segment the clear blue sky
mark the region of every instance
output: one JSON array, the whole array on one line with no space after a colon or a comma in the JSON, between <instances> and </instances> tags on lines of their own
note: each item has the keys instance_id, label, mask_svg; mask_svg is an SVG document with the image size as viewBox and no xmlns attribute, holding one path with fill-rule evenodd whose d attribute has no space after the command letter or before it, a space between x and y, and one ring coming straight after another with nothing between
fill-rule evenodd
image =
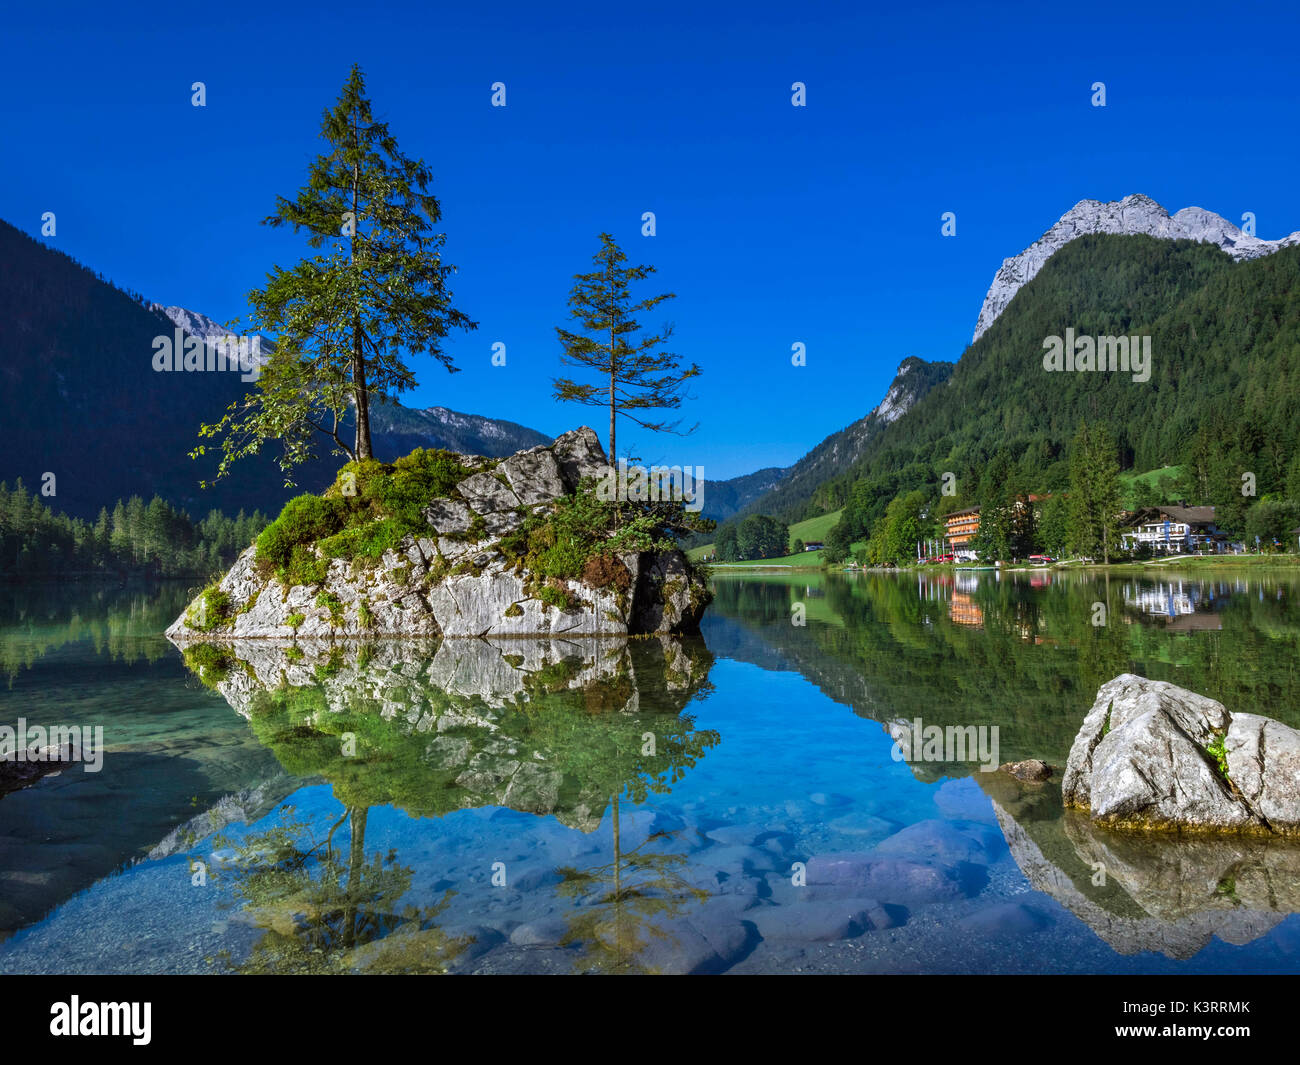
<instances>
[{"instance_id":1,"label":"clear blue sky","mask_svg":"<svg viewBox=\"0 0 1300 1065\"><path fill-rule=\"evenodd\" d=\"M57 212L57 246L124 287L225 320L245 313L244 297L273 264L290 265L306 247L258 222L302 184L324 109L333 103L353 61L362 63L372 99L406 151L432 164L459 304L481 327L451 340L459 375L417 359L421 387L404 401L505 417L553 434L584 421L606 433L601 411L556 405L549 397L572 274L588 268L600 230L613 232L633 260L657 265L679 352L705 369L684 416L702 427L686 440L628 433L641 458L701 465L712 478L790 462L877 403L901 358L956 359L969 341L981 301L1000 261L1033 241L1076 201L1146 193L1172 210L1197 204L1235 221L1253 210L1261 238L1300 230L1296 192L1300 22L1294 4L902 4L899 8L760 0L738 4L290 3L27 4L6 12L0 31L5 118L0 127L0 217L37 236L43 210ZM942 212L957 212L957 237L940 237ZM191 82L207 83L207 107L191 107ZM791 107L792 82L807 83L807 108ZM642 211L656 212L658 235L640 236ZM490 366L491 344L507 344L507 368ZM507 107L489 106L494 81L507 84ZM1109 105L1093 108L1090 85L1105 81ZM793 342L807 344L807 367L789 365Z\"/></svg>"}]
</instances>

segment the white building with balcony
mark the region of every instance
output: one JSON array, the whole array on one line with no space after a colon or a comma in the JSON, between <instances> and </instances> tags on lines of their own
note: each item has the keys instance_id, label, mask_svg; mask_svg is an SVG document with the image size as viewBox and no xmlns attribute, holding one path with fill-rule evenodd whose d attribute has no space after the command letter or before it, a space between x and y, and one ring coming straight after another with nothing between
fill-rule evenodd
<instances>
[{"instance_id":1,"label":"white building with balcony","mask_svg":"<svg viewBox=\"0 0 1300 1065\"><path fill-rule=\"evenodd\" d=\"M1131 549L1145 545L1157 554L1174 554L1204 552L1223 553L1229 549L1228 537L1214 524L1214 506L1197 506L1193 507L1168 505L1140 509L1129 517L1121 536L1125 549Z\"/></svg>"}]
</instances>

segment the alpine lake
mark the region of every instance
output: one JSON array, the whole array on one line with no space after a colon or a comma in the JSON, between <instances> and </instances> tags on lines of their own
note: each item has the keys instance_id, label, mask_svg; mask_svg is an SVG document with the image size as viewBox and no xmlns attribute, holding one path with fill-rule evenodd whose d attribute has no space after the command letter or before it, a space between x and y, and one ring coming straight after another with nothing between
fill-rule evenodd
<instances>
[{"instance_id":1,"label":"alpine lake","mask_svg":"<svg viewBox=\"0 0 1300 1065\"><path fill-rule=\"evenodd\" d=\"M1300 843L1110 833L1061 808L1058 772L1099 685L1126 671L1170 682L1300 727L1300 570L1250 569L1114 576L1049 571L767 575L716 573L700 636L625 640L476 640L210 644L177 649L160 634L187 602L187 586L24 585L0 588L0 725L103 727L103 765L71 762L0 798L0 973L581 973L586 972L1255 973L1300 971ZM1058 768L1046 784L1025 784L948 749L902 752L897 736L915 724L979 730L1001 763L1038 757Z\"/></svg>"}]
</instances>

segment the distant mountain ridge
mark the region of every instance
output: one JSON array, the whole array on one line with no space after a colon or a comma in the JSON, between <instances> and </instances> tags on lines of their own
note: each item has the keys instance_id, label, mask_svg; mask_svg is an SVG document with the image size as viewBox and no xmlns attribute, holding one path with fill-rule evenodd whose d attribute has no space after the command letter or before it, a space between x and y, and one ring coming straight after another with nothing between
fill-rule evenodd
<instances>
[{"instance_id":1,"label":"distant mountain ridge","mask_svg":"<svg viewBox=\"0 0 1300 1065\"><path fill-rule=\"evenodd\" d=\"M377 457L389 460L408 453L416 447L437 447L459 452L490 457L504 457L535 446L552 443L552 437L513 422L458 412L439 406L417 409L405 407L398 403L373 403L370 412L373 444Z\"/></svg>"},{"instance_id":2,"label":"distant mountain ridge","mask_svg":"<svg viewBox=\"0 0 1300 1065\"><path fill-rule=\"evenodd\" d=\"M378 458L390 461L418 447L437 448L490 457L504 457L539 444L550 444L552 437L513 422L458 412L438 405L422 409L408 407L395 400L373 402L371 413L372 445ZM186 333L209 342L219 342L230 334L230 330L207 315L177 306L165 306L154 303L149 308L164 315ZM270 351L272 344L260 337L262 351Z\"/></svg>"},{"instance_id":3,"label":"distant mountain ridge","mask_svg":"<svg viewBox=\"0 0 1300 1065\"><path fill-rule=\"evenodd\" d=\"M1014 257L1005 259L995 275L978 317L972 342L979 340L1024 285L1034 277L1050 257L1071 241L1088 234L1144 235L1167 239L1188 239L1217 245L1238 261L1257 258L1300 243L1300 230L1278 240L1263 240L1246 233L1217 214L1198 207L1187 207L1172 215L1161 205L1145 195L1132 194L1119 201L1082 200L1069 210L1037 241Z\"/></svg>"},{"instance_id":4,"label":"distant mountain ridge","mask_svg":"<svg viewBox=\"0 0 1300 1065\"><path fill-rule=\"evenodd\" d=\"M702 491L703 504L702 511L703 516L717 521L725 521L752 502L775 488L789 471L790 467L769 467L747 474L723 480L704 480Z\"/></svg>"},{"instance_id":5,"label":"distant mountain ridge","mask_svg":"<svg viewBox=\"0 0 1300 1065\"><path fill-rule=\"evenodd\" d=\"M918 402L935 388L947 381L955 366L952 362L928 361L912 356L902 361L890 386L879 404L864 417L826 438L791 467L768 493L753 499L738 510L737 515L759 512L771 514L792 522L805 516L804 506L820 484L843 472L857 463L880 433L901 418Z\"/></svg>"},{"instance_id":6,"label":"distant mountain ridge","mask_svg":"<svg viewBox=\"0 0 1300 1065\"><path fill-rule=\"evenodd\" d=\"M172 339L176 328L206 341L226 336L226 328L207 316L179 307L161 307L116 286L62 252L0 220L0 317L8 326L0 341L0 422L7 430L0 479L12 484L20 477L32 491L52 483L55 494L41 499L53 509L88 519L119 499L159 496L198 518L215 508L232 515L241 509L275 513L291 495L331 483L341 460L326 454L295 472L296 488L285 488L270 445L263 454L242 460L231 477L204 491L198 483L214 476L214 454L190 460L200 424L213 422L252 385L235 372L156 372L153 363L156 338ZM417 446L446 448L497 457L551 440L543 434L514 423L432 407L422 412L378 403L372 433L378 457L391 460Z\"/></svg>"},{"instance_id":7,"label":"distant mountain ridge","mask_svg":"<svg viewBox=\"0 0 1300 1065\"><path fill-rule=\"evenodd\" d=\"M1199 491L1208 492L1211 469L1251 471L1260 496L1283 490L1291 464L1300 458L1300 245L1290 245L1272 254L1238 260L1208 242L1101 233L1086 235L1065 245L1018 294L985 334L966 350L943 388L935 389L874 437L854 464L804 498L810 513L833 509L860 485L887 496L911 487L935 490L943 471L954 473L958 495L971 504L1014 481L1028 490L1053 491L1069 484L1069 448L1080 422L1104 423L1114 435L1121 469L1149 470L1179 464L1202 470ZM1150 337L1153 354L1150 379L1141 383L1121 371L1046 372L1043 341L1069 328L1094 336L1131 334Z\"/></svg>"},{"instance_id":8,"label":"distant mountain ridge","mask_svg":"<svg viewBox=\"0 0 1300 1065\"><path fill-rule=\"evenodd\" d=\"M221 340L231 332L226 326L202 314L177 306L166 306L156 303L149 303L148 308L152 311L164 315L187 334L208 341Z\"/></svg>"},{"instance_id":9,"label":"distant mountain ridge","mask_svg":"<svg viewBox=\"0 0 1300 1065\"><path fill-rule=\"evenodd\" d=\"M947 377L954 387L978 374L980 389L961 388L920 404L934 385L911 394L896 379L882 404L867 417L828 438L793 465L771 492L749 502L740 513L765 512L792 522L841 505L849 480L867 472L880 477L887 466L922 460L912 446L896 443L907 436L925 435L934 451L937 439L978 410L990 438L984 442L994 449L998 433L1007 438L1035 423L1035 408L1024 403L1043 387L1036 377L989 370L1008 365L1009 347L1020 343L1027 324L1020 322L990 349L987 345L989 329L1016 305L1016 298L1062 250L1083 238L1138 236L1168 242L1171 248L1179 241L1213 245L1236 262L1261 259L1300 246L1300 230L1278 240L1264 240L1247 233L1215 213L1193 206L1171 214L1152 198L1137 193L1112 202L1083 200L1070 209L1034 244L1002 263L983 302L972 343L957 363L922 363L949 368ZM1183 278L1192 261L1171 253L1154 268L1169 271L1169 278ZM1030 327L1035 349L1042 338L1070 323L1065 320ZM1158 301L1144 289L1141 322L1152 322ZM1112 262L1109 269L1125 269L1134 293L1150 279ZM1078 414L1067 428L1051 425L1049 432L1054 438L1072 432ZM919 409L927 426L922 430L907 429ZM1140 454L1165 456L1168 446L1137 449ZM1167 306L1190 294L1182 288L1166 296ZM1131 307L1107 317L1117 321L1132 318ZM1096 317L1099 309L1089 300L1084 318ZM1281 365L1275 382L1286 383L1288 367ZM1037 446L1049 446L1036 427ZM1041 314L1037 307L1026 312L1036 320ZM1104 332L1111 327L1101 320L1096 327ZM1090 420L1102 412L1089 406ZM1114 247L1109 251L1123 258L1123 250ZM1058 448L1065 442L1058 438L1050 446Z\"/></svg>"}]
</instances>

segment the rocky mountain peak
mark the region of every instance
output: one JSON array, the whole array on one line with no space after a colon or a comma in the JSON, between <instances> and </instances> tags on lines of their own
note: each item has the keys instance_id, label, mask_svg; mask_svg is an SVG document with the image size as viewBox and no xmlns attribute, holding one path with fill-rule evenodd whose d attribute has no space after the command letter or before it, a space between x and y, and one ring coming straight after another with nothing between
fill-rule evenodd
<instances>
[{"instance_id":1,"label":"rocky mountain peak","mask_svg":"<svg viewBox=\"0 0 1300 1065\"><path fill-rule=\"evenodd\" d=\"M1005 259L995 275L977 319L973 340L978 340L1004 310L1019 289L1034 277L1056 251L1079 236L1095 233L1130 235L1140 234L1166 239L1188 239L1215 244L1237 260L1254 258L1300 243L1300 230L1280 240L1263 240L1243 232L1240 228L1218 215L1199 207L1186 207L1172 215L1162 206L1146 195L1131 194L1118 201L1082 200L1069 210L1036 242L1014 257Z\"/></svg>"},{"instance_id":2,"label":"rocky mountain peak","mask_svg":"<svg viewBox=\"0 0 1300 1065\"><path fill-rule=\"evenodd\" d=\"M886 424L892 423L905 414L920 396L921 392L905 379L910 371L922 365L922 359L910 357L900 363L894 379L884 397L868 416Z\"/></svg>"},{"instance_id":3,"label":"rocky mountain peak","mask_svg":"<svg viewBox=\"0 0 1300 1065\"><path fill-rule=\"evenodd\" d=\"M227 327L205 315L179 306L166 306L156 303L150 303L149 309L164 316L187 334L205 340L223 340L232 332Z\"/></svg>"}]
</instances>

